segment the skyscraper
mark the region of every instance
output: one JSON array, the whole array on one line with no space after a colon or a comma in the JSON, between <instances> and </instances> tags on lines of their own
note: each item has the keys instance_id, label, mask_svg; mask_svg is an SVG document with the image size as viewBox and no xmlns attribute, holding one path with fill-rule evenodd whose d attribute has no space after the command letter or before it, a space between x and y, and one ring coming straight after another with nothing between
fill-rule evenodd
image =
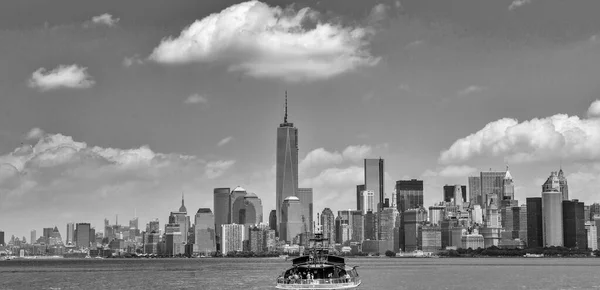
<instances>
[{"instance_id":1,"label":"skyscraper","mask_svg":"<svg viewBox=\"0 0 600 290\"><path fill-rule=\"evenodd\" d=\"M334 244L336 239L335 238L336 234L335 233L335 217L331 209L330 208L326 208L322 211L321 218L321 222L323 237L327 239L328 239L330 244Z\"/></svg>"},{"instance_id":2,"label":"skyscraper","mask_svg":"<svg viewBox=\"0 0 600 290\"><path fill-rule=\"evenodd\" d=\"M296 196L296 192L298 187L298 130L293 123L288 123L287 116L287 91L286 93L285 110L284 121L277 130L276 159L276 200L277 220L282 226L282 208L284 200L288 197L292 196ZM281 236L281 226L278 231Z\"/></svg>"},{"instance_id":3,"label":"skyscraper","mask_svg":"<svg viewBox=\"0 0 600 290\"><path fill-rule=\"evenodd\" d=\"M479 176L470 176L472 177L468 177L468 181L469 193L470 201L476 204L482 205L483 201L481 194L481 177Z\"/></svg>"},{"instance_id":4,"label":"skyscraper","mask_svg":"<svg viewBox=\"0 0 600 290\"><path fill-rule=\"evenodd\" d=\"M76 226L76 244L78 248L89 248L90 246L90 231L91 227L89 223L77 223Z\"/></svg>"},{"instance_id":5,"label":"skyscraper","mask_svg":"<svg viewBox=\"0 0 600 290\"><path fill-rule=\"evenodd\" d=\"M384 196L384 160L380 158L381 159L364 159L364 178L365 186L364 190L373 191L375 200L374 202L376 206L376 212L380 212L383 208Z\"/></svg>"},{"instance_id":6,"label":"skyscraper","mask_svg":"<svg viewBox=\"0 0 600 290\"><path fill-rule=\"evenodd\" d=\"M5 244L6 246L5 239L5 234L4 232L0 230L0 245L4 246Z\"/></svg>"},{"instance_id":7,"label":"skyscraper","mask_svg":"<svg viewBox=\"0 0 600 290\"><path fill-rule=\"evenodd\" d=\"M563 220L562 197L562 193L559 191L560 187L558 178L556 172L552 172L550 176L544 184L543 188L545 192L542 192L542 208L543 228L544 246L563 246Z\"/></svg>"},{"instance_id":8,"label":"skyscraper","mask_svg":"<svg viewBox=\"0 0 600 290\"><path fill-rule=\"evenodd\" d=\"M34 229L35 230L31 230L30 237L30 244L35 244L37 239L36 230Z\"/></svg>"},{"instance_id":9,"label":"skyscraper","mask_svg":"<svg viewBox=\"0 0 600 290\"><path fill-rule=\"evenodd\" d=\"M222 227L222 239L221 243L222 247L222 253L226 256L229 252L236 251L243 251L243 245L245 238L245 230L244 225L234 224L223 224Z\"/></svg>"},{"instance_id":10,"label":"skyscraper","mask_svg":"<svg viewBox=\"0 0 600 290\"><path fill-rule=\"evenodd\" d=\"M481 172L480 175L481 186L480 186L482 201L483 210L485 210L492 200L495 200L497 205L499 205L502 198L503 200L504 184L504 180L506 176L506 171L490 171L488 172Z\"/></svg>"},{"instance_id":11,"label":"skyscraper","mask_svg":"<svg viewBox=\"0 0 600 290\"><path fill-rule=\"evenodd\" d=\"M397 199L398 203L397 205L399 213L401 214L405 211L411 209L417 209L423 207L424 202L423 199L423 181L421 180L411 179L413 180L400 180L396 182L396 190L398 197Z\"/></svg>"},{"instance_id":12,"label":"skyscraper","mask_svg":"<svg viewBox=\"0 0 600 290\"><path fill-rule=\"evenodd\" d=\"M277 214L276 210L271 210L271 211L269 215L269 228L272 230L276 231L278 227L277 222Z\"/></svg>"},{"instance_id":13,"label":"skyscraper","mask_svg":"<svg viewBox=\"0 0 600 290\"><path fill-rule=\"evenodd\" d=\"M499 197L500 201L503 200L514 200L514 183L511 175L507 165L507 169L503 181L503 194L501 198Z\"/></svg>"},{"instance_id":14,"label":"skyscraper","mask_svg":"<svg viewBox=\"0 0 600 290\"><path fill-rule=\"evenodd\" d=\"M218 250L220 250L221 234L222 229L221 225L230 223L230 192L231 192L230 188L214 188L213 206L215 219L215 223L217 246Z\"/></svg>"},{"instance_id":15,"label":"skyscraper","mask_svg":"<svg viewBox=\"0 0 600 290\"><path fill-rule=\"evenodd\" d=\"M364 213L364 210L362 204L364 201L362 198L362 193L365 189L365 185L363 184L361 185L357 185L356 188L356 196L357 206L357 210L363 210Z\"/></svg>"},{"instance_id":16,"label":"skyscraper","mask_svg":"<svg viewBox=\"0 0 600 290\"><path fill-rule=\"evenodd\" d=\"M569 194L568 187L568 183L563 171L562 168L561 168L558 173L559 185L559 190L562 194L563 201L564 200L569 200Z\"/></svg>"},{"instance_id":17,"label":"skyscraper","mask_svg":"<svg viewBox=\"0 0 600 290\"><path fill-rule=\"evenodd\" d=\"M47 244L49 244L50 238L52 236L53 228L43 228L43 234L44 242Z\"/></svg>"},{"instance_id":18,"label":"skyscraper","mask_svg":"<svg viewBox=\"0 0 600 290\"><path fill-rule=\"evenodd\" d=\"M577 200L562 200L563 218L563 233L564 247L571 248L588 249L587 236L585 226L584 203Z\"/></svg>"},{"instance_id":19,"label":"skyscraper","mask_svg":"<svg viewBox=\"0 0 600 290\"><path fill-rule=\"evenodd\" d=\"M302 206L299 199L295 196L287 196L282 205L282 219L280 225L281 232L280 233L280 240L292 243L295 237L303 232L303 224L301 219L302 215Z\"/></svg>"},{"instance_id":20,"label":"skyscraper","mask_svg":"<svg viewBox=\"0 0 600 290\"><path fill-rule=\"evenodd\" d=\"M248 225L246 226L257 224L263 222L263 213L262 202L255 193L249 193L244 189L238 186L232 191L231 195L232 199L231 216L231 223Z\"/></svg>"},{"instance_id":21,"label":"skyscraper","mask_svg":"<svg viewBox=\"0 0 600 290\"><path fill-rule=\"evenodd\" d=\"M455 193L457 190L457 186L461 193L460 199L461 197L461 204L468 201L467 192L467 187L464 185L446 185L443 187L444 193L444 202L451 202L453 199L456 203L457 202L456 198Z\"/></svg>"},{"instance_id":22,"label":"skyscraper","mask_svg":"<svg viewBox=\"0 0 600 290\"><path fill-rule=\"evenodd\" d=\"M195 231L194 252L199 253L209 254L216 251L215 228L215 217L210 208L200 208L197 212L195 216L194 225Z\"/></svg>"},{"instance_id":23,"label":"skyscraper","mask_svg":"<svg viewBox=\"0 0 600 290\"><path fill-rule=\"evenodd\" d=\"M365 214L370 211L371 212L377 212L376 209L375 196L375 192L371 190L366 190L361 193L361 200L362 198L361 206L363 214Z\"/></svg>"},{"instance_id":24,"label":"skyscraper","mask_svg":"<svg viewBox=\"0 0 600 290\"><path fill-rule=\"evenodd\" d=\"M69 223L67 224L66 233L67 234L66 243L68 245L73 245L75 244L74 237L74 223ZM105 231L105 235L107 234ZM106 229L105 230L106 232Z\"/></svg>"},{"instance_id":25,"label":"skyscraper","mask_svg":"<svg viewBox=\"0 0 600 290\"><path fill-rule=\"evenodd\" d=\"M312 228L313 220L313 188L297 188L297 196L300 200L302 207L302 215L305 219L303 221L304 225L302 230L305 231L305 227L309 234L313 232Z\"/></svg>"},{"instance_id":26,"label":"skyscraper","mask_svg":"<svg viewBox=\"0 0 600 290\"><path fill-rule=\"evenodd\" d=\"M169 218L169 223L172 224L176 223L180 225L180 229L181 237L185 244L187 241L188 232L189 228L189 224L187 216L187 210L184 204L184 198L182 194L182 203L178 211L171 212Z\"/></svg>"}]
</instances>

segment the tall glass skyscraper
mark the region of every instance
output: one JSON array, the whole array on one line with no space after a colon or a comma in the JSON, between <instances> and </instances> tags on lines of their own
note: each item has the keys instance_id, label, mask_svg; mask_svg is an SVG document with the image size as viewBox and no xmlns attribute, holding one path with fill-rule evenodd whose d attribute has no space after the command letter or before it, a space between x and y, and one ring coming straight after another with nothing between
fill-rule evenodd
<instances>
[{"instance_id":1,"label":"tall glass skyscraper","mask_svg":"<svg viewBox=\"0 0 600 290\"><path fill-rule=\"evenodd\" d=\"M550 176L543 186L544 190L542 193L542 204L543 230L544 246L550 247L551 246L564 246L563 233L563 223L562 194L559 190L560 188L559 181L556 172L552 172Z\"/></svg>"},{"instance_id":2,"label":"tall glass skyscraper","mask_svg":"<svg viewBox=\"0 0 600 290\"><path fill-rule=\"evenodd\" d=\"M74 223L68 223L67 226L66 232L67 236L66 243L68 245L74 245Z\"/></svg>"},{"instance_id":3,"label":"tall glass skyscraper","mask_svg":"<svg viewBox=\"0 0 600 290\"><path fill-rule=\"evenodd\" d=\"M195 230L194 252L199 253L203 253L206 255L216 251L215 223L215 217L210 208L200 208L197 212L195 216L194 226Z\"/></svg>"},{"instance_id":4,"label":"tall glass skyscraper","mask_svg":"<svg viewBox=\"0 0 600 290\"><path fill-rule=\"evenodd\" d=\"M383 209L384 195L384 160L380 158L381 159L364 159L364 182L365 180L364 190L370 191L374 191L374 202L377 208L375 212L379 212Z\"/></svg>"},{"instance_id":5,"label":"tall glass skyscraper","mask_svg":"<svg viewBox=\"0 0 600 290\"><path fill-rule=\"evenodd\" d=\"M396 182L397 202L397 208L400 214L410 209L417 209L423 207L424 202L423 199L423 180L411 179L413 180L400 180Z\"/></svg>"},{"instance_id":6,"label":"tall glass skyscraper","mask_svg":"<svg viewBox=\"0 0 600 290\"><path fill-rule=\"evenodd\" d=\"M293 123L289 123L287 119L287 91L286 93L286 100L284 121L277 130L276 163L276 199L277 221L280 225L282 224L282 206L284 199L290 196L296 196L296 192L298 187L298 130ZM281 235L281 226L279 226L278 229L278 234Z\"/></svg>"},{"instance_id":7,"label":"tall glass skyscraper","mask_svg":"<svg viewBox=\"0 0 600 290\"><path fill-rule=\"evenodd\" d=\"M483 199L481 193L481 177L479 176L472 176L468 177L468 184L469 196L470 200L472 203L482 205L483 203Z\"/></svg>"},{"instance_id":8,"label":"tall glass skyscraper","mask_svg":"<svg viewBox=\"0 0 600 290\"><path fill-rule=\"evenodd\" d=\"M493 199L495 200L498 206L503 198L504 192L504 179L506 176L506 171L490 171L488 172L481 172L480 175L481 186L480 187L484 211Z\"/></svg>"},{"instance_id":9,"label":"tall glass skyscraper","mask_svg":"<svg viewBox=\"0 0 600 290\"><path fill-rule=\"evenodd\" d=\"M329 240L329 242L332 246L334 244L336 239L335 224L335 218L334 214L330 208L326 208L322 211L321 218L321 222L323 237Z\"/></svg>"},{"instance_id":10,"label":"tall glass skyscraper","mask_svg":"<svg viewBox=\"0 0 600 290\"><path fill-rule=\"evenodd\" d=\"M297 197L299 198L302 205L302 210L304 219L303 220L304 225L303 230L304 232L304 226L308 232L312 233L313 231L312 227L313 223L313 188L297 188Z\"/></svg>"}]
</instances>

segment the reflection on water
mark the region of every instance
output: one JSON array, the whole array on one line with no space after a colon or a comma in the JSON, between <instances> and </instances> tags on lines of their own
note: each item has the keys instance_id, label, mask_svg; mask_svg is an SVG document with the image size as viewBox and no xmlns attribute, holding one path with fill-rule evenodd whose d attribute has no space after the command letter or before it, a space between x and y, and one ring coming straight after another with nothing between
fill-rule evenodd
<instances>
[{"instance_id":1,"label":"reflection on water","mask_svg":"<svg viewBox=\"0 0 600 290\"><path fill-rule=\"evenodd\" d=\"M288 267L290 263L279 259L167 259L41 260L17 260L0 262L0 289L187 289L232 289L239 290L262 289L273 289L278 275ZM596 277L600 269L600 258L576 259L559 259L491 258L471 259L467 258L445 259L392 259L383 257L350 259L351 264L360 266L358 269L363 282L360 289L554 289L600 289L600 284Z\"/></svg>"}]
</instances>

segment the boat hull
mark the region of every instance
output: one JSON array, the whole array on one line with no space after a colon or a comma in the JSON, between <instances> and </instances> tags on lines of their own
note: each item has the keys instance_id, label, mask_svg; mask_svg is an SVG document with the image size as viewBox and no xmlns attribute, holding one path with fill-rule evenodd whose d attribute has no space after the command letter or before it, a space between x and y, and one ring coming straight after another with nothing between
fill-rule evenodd
<instances>
[{"instance_id":1,"label":"boat hull","mask_svg":"<svg viewBox=\"0 0 600 290\"><path fill-rule=\"evenodd\" d=\"M304 280L300 281L300 283L290 283L292 284L278 283L276 286L277 289L299 290L304 289L320 289L324 290L347 289L357 289L361 284L361 280L357 279L346 283L328 283L328 280L312 280L308 281Z\"/></svg>"}]
</instances>

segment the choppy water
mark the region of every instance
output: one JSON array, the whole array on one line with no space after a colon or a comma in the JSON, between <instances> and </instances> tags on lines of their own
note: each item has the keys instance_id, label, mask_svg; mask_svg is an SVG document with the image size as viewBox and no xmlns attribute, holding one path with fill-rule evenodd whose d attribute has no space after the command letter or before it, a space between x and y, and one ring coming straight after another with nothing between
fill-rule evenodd
<instances>
[{"instance_id":1,"label":"choppy water","mask_svg":"<svg viewBox=\"0 0 600 290\"><path fill-rule=\"evenodd\" d=\"M290 263L277 259L144 259L62 260L17 260L0 262L0 289L207 289L234 289L239 290L262 289L273 289L275 279ZM415 259L360 258L348 260L350 265L358 265L363 284L360 289L506 289L600 289L600 258L574 259L563 258L559 259L491 258Z\"/></svg>"}]
</instances>

